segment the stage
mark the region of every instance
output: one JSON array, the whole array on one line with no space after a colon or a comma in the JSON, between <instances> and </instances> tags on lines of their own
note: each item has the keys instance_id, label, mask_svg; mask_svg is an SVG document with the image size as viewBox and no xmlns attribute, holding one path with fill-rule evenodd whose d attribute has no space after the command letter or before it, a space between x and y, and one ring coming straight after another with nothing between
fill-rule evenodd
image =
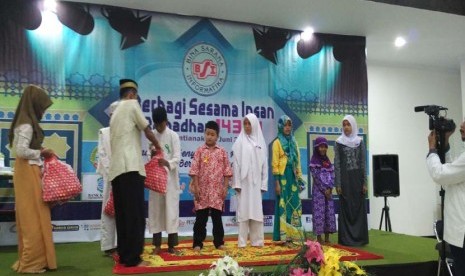
<instances>
[{"instance_id":1,"label":"stage","mask_svg":"<svg viewBox=\"0 0 465 276\"><path fill-rule=\"evenodd\" d=\"M434 248L436 239L411 236L375 230L369 230L370 244L359 249L383 256L383 259L363 261L356 262L369 272L378 276L391 275L436 275L437 263L437 253ZM87 242L85 243L64 243L56 244L58 270L52 274L55 276L84 275L91 276L112 275L114 264L112 259L101 255L99 242ZM18 275L9 268L17 257L17 250L15 246L2 246L0 249L0 270L3 275ZM197 270L193 271L151 273L150 275L198 275L206 270ZM256 266L253 271L256 275L259 273L270 275L265 272L273 272L274 266ZM330 241L336 242L337 236L333 235ZM185 237L185 239L191 239L191 237Z\"/></svg>"}]
</instances>

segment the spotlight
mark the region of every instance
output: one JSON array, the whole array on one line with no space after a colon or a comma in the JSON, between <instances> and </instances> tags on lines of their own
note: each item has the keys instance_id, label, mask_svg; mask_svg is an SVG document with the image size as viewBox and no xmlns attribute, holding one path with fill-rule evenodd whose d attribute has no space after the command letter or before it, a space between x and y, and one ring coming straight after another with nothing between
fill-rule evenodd
<instances>
[{"instance_id":1,"label":"spotlight","mask_svg":"<svg viewBox=\"0 0 465 276\"><path fill-rule=\"evenodd\" d=\"M277 59L276 52L284 47L288 40L290 39L291 35L290 31L282 29L271 27L265 28L264 26L263 30L253 29L254 36L256 48L257 52L268 60L277 65Z\"/></svg>"},{"instance_id":2,"label":"spotlight","mask_svg":"<svg viewBox=\"0 0 465 276\"><path fill-rule=\"evenodd\" d=\"M94 27L94 20L92 16L89 11L89 7L85 8L83 4L68 2L58 2L56 9L57 16L61 23L76 32L82 35L86 35L91 33Z\"/></svg>"},{"instance_id":3,"label":"spotlight","mask_svg":"<svg viewBox=\"0 0 465 276\"><path fill-rule=\"evenodd\" d=\"M304 59L308 58L313 55L319 52L322 48L323 44L320 37L316 34L313 34L311 38L307 40L303 38L300 39L297 44L297 52L300 57Z\"/></svg>"},{"instance_id":4,"label":"spotlight","mask_svg":"<svg viewBox=\"0 0 465 276\"><path fill-rule=\"evenodd\" d=\"M108 7L104 7L101 11L102 15L107 18L111 27L122 35L121 44L120 46L122 50L126 49L133 46L143 43L147 39L148 33L150 26L151 20L151 16L140 17L137 11L137 15L135 15L132 10L124 8Z\"/></svg>"}]
</instances>

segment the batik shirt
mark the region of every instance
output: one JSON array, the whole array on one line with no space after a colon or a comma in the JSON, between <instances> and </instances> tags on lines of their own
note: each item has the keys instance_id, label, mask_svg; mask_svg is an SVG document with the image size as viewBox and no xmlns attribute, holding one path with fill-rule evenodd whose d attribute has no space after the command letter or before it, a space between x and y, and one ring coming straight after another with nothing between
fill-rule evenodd
<instances>
[{"instance_id":1,"label":"batik shirt","mask_svg":"<svg viewBox=\"0 0 465 276\"><path fill-rule=\"evenodd\" d=\"M224 191L225 187L224 178L232 176L232 171L226 150L216 144L212 150L205 143L196 150L191 168L189 172L189 176L198 176L199 199L194 200L195 210L199 210L207 208L213 208L219 210L223 210L224 202Z\"/></svg>"}]
</instances>

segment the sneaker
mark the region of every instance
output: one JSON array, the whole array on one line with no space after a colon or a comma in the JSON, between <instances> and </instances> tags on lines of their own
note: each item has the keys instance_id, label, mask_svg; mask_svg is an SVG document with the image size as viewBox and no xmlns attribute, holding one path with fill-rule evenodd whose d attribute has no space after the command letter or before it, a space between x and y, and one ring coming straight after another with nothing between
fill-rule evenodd
<instances>
[{"instance_id":1,"label":"sneaker","mask_svg":"<svg viewBox=\"0 0 465 276\"><path fill-rule=\"evenodd\" d=\"M225 246L223 245L221 245L216 248L219 250L225 250Z\"/></svg>"},{"instance_id":2,"label":"sneaker","mask_svg":"<svg viewBox=\"0 0 465 276\"><path fill-rule=\"evenodd\" d=\"M195 246L193 250L197 252L200 252L201 248L200 246Z\"/></svg>"}]
</instances>

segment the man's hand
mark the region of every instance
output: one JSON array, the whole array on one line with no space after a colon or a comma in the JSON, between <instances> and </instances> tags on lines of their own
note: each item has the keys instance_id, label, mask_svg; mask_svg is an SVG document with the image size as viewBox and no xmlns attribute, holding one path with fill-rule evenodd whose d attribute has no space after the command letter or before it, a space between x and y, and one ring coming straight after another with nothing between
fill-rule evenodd
<instances>
[{"instance_id":1,"label":"man's hand","mask_svg":"<svg viewBox=\"0 0 465 276\"><path fill-rule=\"evenodd\" d=\"M40 154L42 157L46 159L51 157L56 154L54 152L52 149L42 148Z\"/></svg>"},{"instance_id":2,"label":"man's hand","mask_svg":"<svg viewBox=\"0 0 465 276\"><path fill-rule=\"evenodd\" d=\"M150 126L148 126L144 129L144 133L146 137L152 144L157 150L161 150L161 147L159 143L151 129Z\"/></svg>"}]
</instances>

